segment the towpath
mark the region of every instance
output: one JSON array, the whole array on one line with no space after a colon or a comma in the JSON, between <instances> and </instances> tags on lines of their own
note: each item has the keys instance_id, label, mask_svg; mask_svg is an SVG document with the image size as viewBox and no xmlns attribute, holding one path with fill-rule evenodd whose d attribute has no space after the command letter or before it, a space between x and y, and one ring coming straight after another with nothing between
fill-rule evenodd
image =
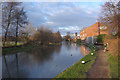
<instances>
[{"instance_id":1,"label":"towpath","mask_svg":"<svg viewBox=\"0 0 120 80\"><path fill-rule=\"evenodd\" d=\"M97 53L98 53L97 58L96 56L96 60L92 67L88 72L87 74L87 78L109 78L109 68L107 58L108 60L108 54L103 52L104 51L100 49Z\"/></svg>"}]
</instances>

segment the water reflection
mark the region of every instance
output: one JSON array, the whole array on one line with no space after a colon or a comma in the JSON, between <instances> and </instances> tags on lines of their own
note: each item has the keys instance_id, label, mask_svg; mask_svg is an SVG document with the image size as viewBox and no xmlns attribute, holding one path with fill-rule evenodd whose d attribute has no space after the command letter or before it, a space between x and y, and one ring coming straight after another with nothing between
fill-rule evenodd
<instances>
[{"instance_id":1,"label":"water reflection","mask_svg":"<svg viewBox=\"0 0 120 80\"><path fill-rule=\"evenodd\" d=\"M90 53L90 49L87 47L83 45L80 46L80 51L84 56Z\"/></svg>"},{"instance_id":2,"label":"water reflection","mask_svg":"<svg viewBox=\"0 0 120 80\"><path fill-rule=\"evenodd\" d=\"M23 78L27 76L26 74L30 73L28 72L30 71L26 72L21 72L25 69L24 68L25 67L28 66L32 69L32 66L33 68L36 64L39 65L45 65L42 63L46 63L47 61L51 61L53 59L53 55L57 53L58 54L60 53L61 45L59 46L55 46L44 48L35 48L29 51L20 52L10 55L3 56L3 64L2 66L7 68L5 69L4 67L2 71L3 75L2 74L3 78L9 77L7 78L11 78L11 77L12 76L12 78L19 78L21 77ZM20 68L20 71L19 68L19 64L21 67L21 65L25 65L24 66L23 68ZM19 55L19 60L18 58ZM15 69L16 67L16 71ZM11 75L9 74L13 74Z\"/></svg>"},{"instance_id":3,"label":"water reflection","mask_svg":"<svg viewBox=\"0 0 120 80\"><path fill-rule=\"evenodd\" d=\"M6 66L7 74L10 79L10 75L8 67L5 56L3 56L4 62Z\"/></svg>"},{"instance_id":4,"label":"water reflection","mask_svg":"<svg viewBox=\"0 0 120 80\"><path fill-rule=\"evenodd\" d=\"M24 62L21 64L27 65L31 66L37 63L41 64L42 65L44 63L53 59L53 55L56 53L59 54L61 47L62 46L51 46L53 47L41 48L35 48L31 51L28 51L24 53L29 53L29 55L27 54L20 54L21 57L20 58L21 62ZM26 63L27 63L28 64L26 64Z\"/></svg>"},{"instance_id":5,"label":"water reflection","mask_svg":"<svg viewBox=\"0 0 120 80\"><path fill-rule=\"evenodd\" d=\"M17 77L19 77L19 71L18 60L18 55L16 53L16 63L17 73Z\"/></svg>"},{"instance_id":6,"label":"water reflection","mask_svg":"<svg viewBox=\"0 0 120 80\"><path fill-rule=\"evenodd\" d=\"M77 43L74 43L74 46L76 50L78 50L78 46Z\"/></svg>"},{"instance_id":7,"label":"water reflection","mask_svg":"<svg viewBox=\"0 0 120 80\"><path fill-rule=\"evenodd\" d=\"M83 57L84 51L81 51L86 47L84 46L78 46L77 44L73 43L63 43L62 45L58 46L52 46L45 48L35 48L31 50L22 52L18 52L10 55L4 55L3 58L3 69L2 67L3 78L52 78L56 76L63 71L69 67L74 63L79 60ZM72 56L69 55L72 54ZM87 51L87 48L86 49Z\"/></svg>"},{"instance_id":8,"label":"water reflection","mask_svg":"<svg viewBox=\"0 0 120 80\"><path fill-rule=\"evenodd\" d=\"M70 47L71 49L71 42L63 42L63 45L65 45L69 51Z\"/></svg>"},{"instance_id":9,"label":"water reflection","mask_svg":"<svg viewBox=\"0 0 120 80\"><path fill-rule=\"evenodd\" d=\"M18 62L19 58L18 60L18 54L14 54L16 55L7 56L3 56L3 60L1 61L3 61L2 66L2 77L5 78L21 78L19 77L25 78L29 73L25 71L21 68L19 70L19 60ZM11 59L12 56L13 59ZM6 66L6 70L5 68Z\"/></svg>"}]
</instances>

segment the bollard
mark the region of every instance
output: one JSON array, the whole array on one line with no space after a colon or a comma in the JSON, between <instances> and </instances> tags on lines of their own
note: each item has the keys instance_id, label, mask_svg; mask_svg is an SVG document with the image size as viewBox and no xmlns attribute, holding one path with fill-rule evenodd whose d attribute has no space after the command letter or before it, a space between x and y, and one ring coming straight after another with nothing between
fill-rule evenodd
<instances>
[{"instance_id":1,"label":"bollard","mask_svg":"<svg viewBox=\"0 0 120 80\"><path fill-rule=\"evenodd\" d=\"M92 52L91 55L94 55Z\"/></svg>"},{"instance_id":2,"label":"bollard","mask_svg":"<svg viewBox=\"0 0 120 80\"><path fill-rule=\"evenodd\" d=\"M82 61L82 64L85 64L85 61Z\"/></svg>"}]
</instances>

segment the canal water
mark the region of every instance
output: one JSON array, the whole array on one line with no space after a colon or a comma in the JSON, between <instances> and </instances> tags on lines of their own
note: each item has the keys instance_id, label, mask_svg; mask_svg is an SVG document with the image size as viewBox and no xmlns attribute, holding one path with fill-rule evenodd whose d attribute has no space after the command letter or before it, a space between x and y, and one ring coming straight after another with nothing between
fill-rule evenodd
<instances>
[{"instance_id":1,"label":"canal water","mask_svg":"<svg viewBox=\"0 0 120 80\"><path fill-rule=\"evenodd\" d=\"M88 48L83 45L78 45L75 43L73 43L63 42L62 45L58 46L52 46L45 48L38 48L32 49L28 51L19 52L7 55L2 56L2 77L5 78L53 78L66 69L71 66L76 62L79 61L79 60L90 52L89 48Z\"/></svg>"}]
</instances>

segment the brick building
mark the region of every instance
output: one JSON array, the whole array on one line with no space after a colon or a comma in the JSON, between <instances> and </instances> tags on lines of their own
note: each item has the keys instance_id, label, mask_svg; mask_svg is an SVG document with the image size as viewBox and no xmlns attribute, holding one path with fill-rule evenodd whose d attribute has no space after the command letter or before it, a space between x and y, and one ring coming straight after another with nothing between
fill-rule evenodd
<instances>
[{"instance_id":1,"label":"brick building","mask_svg":"<svg viewBox=\"0 0 120 80\"><path fill-rule=\"evenodd\" d=\"M78 40L76 39L80 39L80 35L79 37L76 31L75 33L75 37L74 35L73 40L75 42Z\"/></svg>"},{"instance_id":2,"label":"brick building","mask_svg":"<svg viewBox=\"0 0 120 80\"><path fill-rule=\"evenodd\" d=\"M96 23L89 27L85 28L83 28L80 32L80 36L81 40L84 40L88 37L98 36L100 34L108 34L107 29L107 27L99 22L96 22Z\"/></svg>"}]
</instances>

